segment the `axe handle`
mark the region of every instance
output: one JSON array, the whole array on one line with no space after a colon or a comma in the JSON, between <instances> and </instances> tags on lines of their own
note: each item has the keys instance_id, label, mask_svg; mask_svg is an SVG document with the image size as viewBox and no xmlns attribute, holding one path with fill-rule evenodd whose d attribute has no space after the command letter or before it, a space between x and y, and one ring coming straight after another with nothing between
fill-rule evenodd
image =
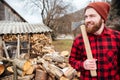
<instances>
[{"instance_id":1,"label":"axe handle","mask_svg":"<svg viewBox=\"0 0 120 80\"><path fill-rule=\"evenodd\" d=\"M84 43L86 52L87 54L87 58L91 60L92 59L93 59L92 53L90 45L87 34L85 27L85 25L81 25L80 27L83 38ZM91 75L92 77L97 76L97 74L96 70L90 70Z\"/></svg>"}]
</instances>

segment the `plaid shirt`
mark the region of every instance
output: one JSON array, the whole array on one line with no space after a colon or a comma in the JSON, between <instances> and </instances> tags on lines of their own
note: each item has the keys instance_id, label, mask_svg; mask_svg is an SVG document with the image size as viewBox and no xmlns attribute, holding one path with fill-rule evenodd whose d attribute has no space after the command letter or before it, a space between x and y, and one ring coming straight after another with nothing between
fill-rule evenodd
<instances>
[{"instance_id":1,"label":"plaid shirt","mask_svg":"<svg viewBox=\"0 0 120 80\"><path fill-rule=\"evenodd\" d=\"M109 29L105 27L101 35L98 35L88 34L88 36L91 48L93 57L96 59L97 59L97 77L92 77L90 76L90 72L89 70L85 70L83 67L83 63L87 58L84 44L81 34L77 37L76 38L74 41L71 51L70 57L69 58L69 62L73 68L77 69L76 70L81 72L80 79L83 80L120 80L120 69L119 71L120 67L119 68L120 64L120 33L111 29Z\"/></svg>"}]
</instances>

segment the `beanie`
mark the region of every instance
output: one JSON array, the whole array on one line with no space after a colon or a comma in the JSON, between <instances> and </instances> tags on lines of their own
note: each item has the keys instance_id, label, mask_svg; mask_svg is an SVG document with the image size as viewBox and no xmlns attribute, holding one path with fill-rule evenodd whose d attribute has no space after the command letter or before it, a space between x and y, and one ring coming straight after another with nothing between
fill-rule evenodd
<instances>
[{"instance_id":1,"label":"beanie","mask_svg":"<svg viewBox=\"0 0 120 80\"><path fill-rule=\"evenodd\" d=\"M96 10L98 13L102 18L102 19L106 20L104 21L106 22L110 8L110 5L106 2L93 2L89 4L85 9L85 10L90 7Z\"/></svg>"}]
</instances>

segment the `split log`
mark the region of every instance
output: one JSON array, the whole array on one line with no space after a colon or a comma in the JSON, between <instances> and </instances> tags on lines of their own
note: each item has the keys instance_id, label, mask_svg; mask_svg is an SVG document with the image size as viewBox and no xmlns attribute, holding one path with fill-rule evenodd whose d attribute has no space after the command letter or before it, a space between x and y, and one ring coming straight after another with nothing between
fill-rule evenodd
<instances>
[{"instance_id":1,"label":"split log","mask_svg":"<svg viewBox=\"0 0 120 80\"><path fill-rule=\"evenodd\" d=\"M70 80L64 76L63 76L59 79L62 80Z\"/></svg>"},{"instance_id":2,"label":"split log","mask_svg":"<svg viewBox=\"0 0 120 80\"><path fill-rule=\"evenodd\" d=\"M30 68L24 73L28 75L28 74L32 74L34 72L35 68L36 65L31 65Z\"/></svg>"},{"instance_id":3,"label":"split log","mask_svg":"<svg viewBox=\"0 0 120 80\"><path fill-rule=\"evenodd\" d=\"M44 68L49 74L53 74L55 76L59 79L63 74L62 70L58 67L54 65L49 63L42 58L39 58L39 60L37 60L37 63L42 63L42 64Z\"/></svg>"},{"instance_id":4,"label":"split log","mask_svg":"<svg viewBox=\"0 0 120 80\"><path fill-rule=\"evenodd\" d=\"M17 68L17 71L18 75L23 77L23 75L24 77L26 72Z\"/></svg>"},{"instance_id":5,"label":"split log","mask_svg":"<svg viewBox=\"0 0 120 80\"><path fill-rule=\"evenodd\" d=\"M23 77L23 75L24 77L26 72L21 70L17 68L16 70L17 70L18 75ZM7 71L14 73L14 71L12 70L14 70L13 66L9 66L8 68L7 66Z\"/></svg>"},{"instance_id":6,"label":"split log","mask_svg":"<svg viewBox=\"0 0 120 80\"><path fill-rule=\"evenodd\" d=\"M32 75L26 75L22 77L20 76L18 76L18 80L33 80L34 74L30 74Z\"/></svg>"},{"instance_id":7,"label":"split log","mask_svg":"<svg viewBox=\"0 0 120 80\"><path fill-rule=\"evenodd\" d=\"M13 59L15 60L13 61L19 69L24 70L22 71L26 71L30 68L31 64L30 61L26 60L17 59Z\"/></svg>"},{"instance_id":8,"label":"split log","mask_svg":"<svg viewBox=\"0 0 120 80\"><path fill-rule=\"evenodd\" d=\"M63 71L58 67L52 64L49 64L48 66L51 73L55 75L58 79L63 75Z\"/></svg>"},{"instance_id":9,"label":"split log","mask_svg":"<svg viewBox=\"0 0 120 80\"><path fill-rule=\"evenodd\" d=\"M48 75L45 71L38 69L36 69L36 71L35 80L48 80Z\"/></svg>"},{"instance_id":10,"label":"split log","mask_svg":"<svg viewBox=\"0 0 120 80\"><path fill-rule=\"evenodd\" d=\"M68 57L69 56L69 52L67 51L63 51L59 54L64 57Z\"/></svg>"},{"instance_id":11,"label":"split log","mask_svg":"<svg viewBox=\"0 0 120 80\"><path fill-rule=\"evenodd\" d=\"M65 62L65 58L62 56L60 56L58 52L54 52L56 53L49 54L45 54L43 57L43 59L47 60L48 61L53 61L62 63Z\"/></svg>"},{"instance_id":12,"label":"split log","mask_svg":"<svg viewBox=\"0 0 120 80\"><path fill-rule=\"evenodd\" d=\"M0 76L5 70L5 68L3 64L0 64Z\"/></svg>"},{"instance_id":13,"label":"split log","mask_svg":"<svg viewBox=\"0 0 120 80\"><path fill-rule=\"evenodd\" d=\"M10 59L0 56L0 60L3 61L14 62L12 61L14 60Z\"/></svg>"},{"instance_id":14,"label":"split log","mask_svg":"<svg viewBox=\"0 0 120 80\"><path fill-rule=\"evenodd\" d=\"M17 73L20 75L18 76L22 76L22 77L26 75L24 74L31 75L33 73L36 67L36 65L31 65L31 67L26 71L20 70L22 69L17 68ZM7 70L10 72L14 73L13 68L13 66L9 66L8 68L7 66Z\"/></svg>"},{"instance_id":15,"label":"split log","mask_svg":"<svg viewBox=\"0 0 120 80\"><path fill-rule=\"evenodd\" d=\"M5 76L0 78L0 80L14 80L14 75L7 75Z\"/></svg>"},{"instance_id":16,"label":"split log","mask_svg":"<svg viewBox=\"0 0 120 80\"><path fill-rule=\"evenodd\" d=\"M9 66L8 68L7 66L7 71L12 72L13 74L14 70L13 72L13 66Z\"/></svg>"},{"instance_id":17,"label":"split log","mask_svg":"<svg viewBox=\"0 0 120 80\"><path fill-rule=\"evenodd\" d=\"M64 68L68 66L68 64L66 63L61 63L57 64L57 66L63 69Z\"/></svg>"},{"instance_id":18,"label":"split log","mask_svg":"<svg viewBox=\"0 0 120 80\"><path fill-rule=\"evenodd\" d=\"M74 77L76 70L71 67L68 67L63 69L64 75L66 77L70 79L72 79Z\"/></svg>"}]
</instances>

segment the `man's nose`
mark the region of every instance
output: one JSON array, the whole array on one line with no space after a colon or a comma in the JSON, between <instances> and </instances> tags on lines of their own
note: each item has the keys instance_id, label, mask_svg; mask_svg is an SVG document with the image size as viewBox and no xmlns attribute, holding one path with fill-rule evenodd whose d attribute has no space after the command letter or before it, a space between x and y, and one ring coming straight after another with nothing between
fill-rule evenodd
<instances>
[{"instance_id":1,"label":"man's nose","mask_svg":"<svg viewBox=\"0 0 120 80\"><path fill-rule=\"evenodd\" d=\"M90 16L89 18L88 16L85 20L85 22L90 22L91 20Z\"/></svg>"}]
</instances>

